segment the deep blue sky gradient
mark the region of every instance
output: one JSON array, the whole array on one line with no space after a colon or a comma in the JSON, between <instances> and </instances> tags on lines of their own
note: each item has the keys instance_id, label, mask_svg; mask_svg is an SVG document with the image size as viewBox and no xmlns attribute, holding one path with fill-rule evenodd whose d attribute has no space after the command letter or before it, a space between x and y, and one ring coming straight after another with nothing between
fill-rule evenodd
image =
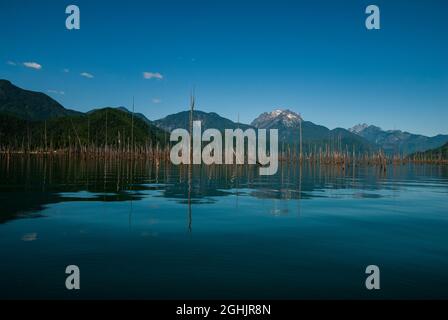
<instances>
[{"instance_id":1,"label":"deep blue sky gradient","mask_svg":"<svg viewBox=\"0 0 448 320\"><path fill-rule=\"evenodd\" d=\"M5 78L22 87L47 93L67 107L83 111L98 107L123 105L129 107L135 95L136 111L156 119L187 108L191 88L195 85L198 109L213 111L236 121L239 113L241 122L250 122L262 112L278 108L287 108L302 114L305 119L330 127L350 127L361 122L378 125L386 129L401 129L429 135L448 134L448 66L448 1L399 0L379 1L348 0L330 1L262 1L217 1L161 1L101 1L97 0L49 1L0 0L0 78ZM81 31L70 31L65 28L65 6L76 3L81 9ZM365 7L374 3L381 8L381 31L368 31L365 27ZM143 71L162 73L163 80L142 78ZM34 61L42 65L41 71L27 68L20 63ZM81 77L83 71L94 75L93 80ZM63 91L64 95L48 91ZM8 61L16 62L16 66L9 65Z\"/></svg>"}]
</instances>

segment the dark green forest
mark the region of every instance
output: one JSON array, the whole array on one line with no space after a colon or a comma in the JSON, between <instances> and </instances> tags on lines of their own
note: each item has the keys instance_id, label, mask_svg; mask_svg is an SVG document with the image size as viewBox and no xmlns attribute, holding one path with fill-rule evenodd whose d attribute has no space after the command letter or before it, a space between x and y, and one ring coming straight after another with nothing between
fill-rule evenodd
<instances>
[{"instance_id":1,"label":"dark green forest","mask_svg":"<svg viewBox=\"0 0 448 320\"><path fill-rule=\"evenodd\" d=\"M56 150L69 148L76 149L87 147L106 147L119 150L132 150L133 146L137 148L164 146L169 140L168 134L164 131L151 124L146 123L141 119L121 110L114 108L105 108L85 114L61 117L38 121L25 120L6 113L0 113L0 145L3 150Z\"/></svg>"}]
</instances>

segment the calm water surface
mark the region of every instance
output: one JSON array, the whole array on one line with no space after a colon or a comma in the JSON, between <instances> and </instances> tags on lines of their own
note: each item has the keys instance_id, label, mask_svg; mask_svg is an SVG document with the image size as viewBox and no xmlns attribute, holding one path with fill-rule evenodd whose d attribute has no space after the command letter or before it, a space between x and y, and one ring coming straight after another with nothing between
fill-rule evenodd
<instances>
[{"instance_id":1,"label":"calm water surface","mask_svg":"<svg viewBox=\"0 0 448 320\"><path fill-rule=\"evenodd\" d=\"M51 159L33 156L0 158L0 298L149 298L153 299L242 298L448 298L448 167L426 165L389 167L385 173L374 167L339 168L283 164L275 177L258 176L258 168L248 166L194 167L192 182L188 182L188 168L165 165L156 166L149 161L101 160L84 160L59 157ZM381 268L381 290L372 292L365 289L365 267L372 264ZM78 265L81 271L81 291L65 290L65 267L71 264Z\"/></svg>"}]
</instances>

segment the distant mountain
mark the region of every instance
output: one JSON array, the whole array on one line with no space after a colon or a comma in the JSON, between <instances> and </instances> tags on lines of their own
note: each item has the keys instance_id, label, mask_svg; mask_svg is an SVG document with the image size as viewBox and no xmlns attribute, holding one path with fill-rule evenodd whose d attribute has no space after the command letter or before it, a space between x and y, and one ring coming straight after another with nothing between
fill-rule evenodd
<instances>
[{"instance_id":1,"label":"distant mountain","mask_svg":"<svg viewBox=\"0 0 448 320\"><path fill-rule=\"evenodd\" d=\"M145 122L145 123L149 125L154 123L153 122L147 118L144 114L140 113L138 113L134 112L134 117L138 118ZM118 109L132 115L132 112L125 107L121 106L116 108Z\"/></svg>"},{"instance_id":2,"label":"distant mountain","mask_svg":"<svg viewBox=\"0 0 448 320\"><path fill-rule=\"evenodd\" d=\"M448 135L438 135L433 137L429 137L421 135L404 132L400 130L389 130L385 131L376 126L364 124L359 124L348 130L383 148L387 154L402 154L406 155L427 150L436 148L441 146L448 141Z\"/></svg>"},{"instance_id":3,"label":"distant mountain","mask_svg":"<svg viewBox=\"0 0 448 320\"><path fill-rule=\"evenodd\" d=\"M365 123L362 124L360 124L353 126L355 127L350 128L349 131L353 133L359 134L370 126Z\"/></svg>"},{"instance_id":4,"label":"distant mountain","mask_svg":"<svg viewBox=\"0 0 448 320\"><path fill-rule=\"evenodd\" d=\"M109 147L114 148L126 148L127 144L131 145L131 136L132 126L129 114L121 110L114 108L104 108L95 110L87 114L72 116L54 118L46 121L36 121L30 122L26 120L18 118L9 114L0 113L0 144L1 148L20 149L30 149L43 148L45 145L45 132L46 136L47 146L56 149L66 148L70 146L75 147L90 145L94 145L97 147L105 146L106 142ZM134 120L133 134L134 138L134 142L137 147L144 147L150 144L154 145L158 144L163 146L168 140L168 134L164 131L151 124L148 125L145 121L136 117Z\"/></svg>"},{"instance_id":5,"label":"distant mountain","mask_svg":"<svg viewBox=\"0 0 448 320\"><path fill-rule=\"evenodd\" d=\"M448 143L447 143L442 146L434 149L428 150L424 152L418 152L411 155L410 154L410 158L418 158L435 159L448 160Z\"/></svg>"},{"instance_id":6,"label":"distant mountain","mask_svg":"<svg viewBox=\"0 0 448 320\"><path fill-rule=\"evenodd\" d=\"M105 144L106 134L105 126L106 114L108 119L107 132L108 145L122 145L128 143L131 133L132 114L126 107L95 109L86 114L67 109L45 94L22 89L5 80L0 80L0 147L21 147L25 144L38 147L42 145L46 124L47 132L47 142L52 141L54 148L72 145L76 142L84 145L88 143L97 145ZM240 128L244 130L250 128L279 129L279 143L295 147L299 145L301 123L303 146L305 152L329 149L333 150L365 152L381 149L390 154L401 153L407 155L438 148L448 142L448 135L440 135L429 137L396 130L385 131L378 127L365 124L358 125L348 130L342 128L330 129L302 119L300 115L289 110L278 109L271 112L264 112L249 125L235 122L212 112L194 111L194 120L201 120L203 130L214 128L219 130ZM134 113L134 136L136 145L146 145L150 143L166 143L167 133L177 128L189 129L190 111L183 111L152 122L140 113Z\"/></svg>"},{"instance_id":7,"label":"distant mountain","mask_svg":"<svg viewBox=\"0 0 448 320\"><path fill-rule=\"evenodd\" d=\"M10 81L4 80L0 80L0 112L10 114L23 119L32 121L39 120L45 120L60 117L78 115L82 113L67 109L47 95L43 93L30 91L22 89L14 85Z\"/></svg>"},{"instance_id":8,"label":"distant mountain","mask_svg":"<svg viewBox=\"0 0 448 320\"><path fill-rule=\"evenodd\" d=\"M90 114L97 111L105 108L109 108L116 109L128 114L131 118L132 120L132 112L125 107L124 106L112 107L108 106L110 107L96 108L95 108L87 112L87 114ZM153 122L146 117L146 116L141 113L134 113L134 119L137 118L138 118L143 121L147 124L149 125L153 125Z\"/></svg>"},{"instance_id":9,"label":"distant mountain","mask_svg":"<svg viewBox=\"0 0 448 320\"><path fill-rule=\"evenodd\" d=\"M200 121L202 126L202 130L213 128L222 131L226 129L233 129L240 128L244 130L251 127L248 125L234 122L226 118L222 117L217 114L213 112L209 113L197 110L193 112L193 120ZM154 124L158 127L169 132L173 130L178 128L189 129L190 111L183 111L178 113L170 115L164 118L154 121Z\"/></svg>"},{"instance_id":10,"label":"distant mountain","mask_svg":"<svg viewBox=\"0 0 448 320\"><path fill-rule=\"evenodd\" d=\"M287 109L283 110L282 109L278 109L271 112L267 112L263 113L254 120L252 121L251 125L257 128L263 128L267 129L281 127L291 128L299 125L299 122L304 120L297 114Z\"/></svg>"},{"instance_id":11,"label":"distant mountain","mask_svg":"<svg viewBox=\"0 0 448 320\"><path fill-rule=\"evenodd\" d=\"M318 151L321 147L324 151L327 147L333 150L338 149L342 149L339 151L352 151L354 146L356 152L374 151L377 149L372 143L361 137L342 128L338 128L331 130L323 126L315 124L309 121L304 121L300 115L289 110L277 109L271 112L267 112L263 113L250 124L256 128L269 129L279 129L279 140L287 144L298 146L300 134L300 121L302 121L302 134L303 148L305 152Z\"/></svg>"}]
</instances>

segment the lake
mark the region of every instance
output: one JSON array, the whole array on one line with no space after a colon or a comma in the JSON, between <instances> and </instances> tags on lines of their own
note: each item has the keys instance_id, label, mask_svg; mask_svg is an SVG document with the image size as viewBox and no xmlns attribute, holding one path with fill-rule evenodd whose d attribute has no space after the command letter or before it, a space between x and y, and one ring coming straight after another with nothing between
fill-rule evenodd
<instances>
[{"instance_id":1,"label":"lake","mask_svg":"<svg viewBox=\"0 0 448 320\"><path fill-rule=\"evenodd\" d=\"M190 180L188 167L141 160L109 159L85 159L63 156L31 156L0 156L0 298L61 298L91 299L102 298L185 299L315 299L448 298L448 166L406 164L388 167L386 173L374 166L340 167L281 163L276 176L260 176L256 166L194 166ZM69 265L78 265L81 276L81 289L69 291L65 287L65 268ZM380 290L367 290L365 285L367 265L378 265L382 281Z\"/></svg>"}]
</instances>

